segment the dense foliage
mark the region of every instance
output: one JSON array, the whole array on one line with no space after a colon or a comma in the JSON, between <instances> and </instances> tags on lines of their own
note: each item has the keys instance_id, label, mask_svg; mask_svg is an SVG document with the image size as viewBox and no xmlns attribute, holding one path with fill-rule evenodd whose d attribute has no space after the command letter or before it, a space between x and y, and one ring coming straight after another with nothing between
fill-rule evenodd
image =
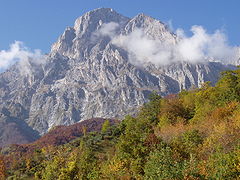
<instances>
[{"instance_id":1,"label":"dense foliage","mask_svg":"<svg viewBox=\"0 0 240 180\"><path fill-rule=\"evenodd\" d=\"M36 149L31 152L25 151L21 151L20 156L18 151L5 150L5 154L0 160L0 176L10 179L59 179L63 180L78 179L160 179L240 179L240 70L227 71L222 74L222 77L213 88L207 83L200 88L182 92L177 95L172 95L162 98L155 93L151 95L150 102L144 105L136 117L127 116L119 125L111 125L107 120L102 126L101 131L83 133L82 137L73 140L65 144L54 146L49 145Z\"/></svg>"}]
</instances>

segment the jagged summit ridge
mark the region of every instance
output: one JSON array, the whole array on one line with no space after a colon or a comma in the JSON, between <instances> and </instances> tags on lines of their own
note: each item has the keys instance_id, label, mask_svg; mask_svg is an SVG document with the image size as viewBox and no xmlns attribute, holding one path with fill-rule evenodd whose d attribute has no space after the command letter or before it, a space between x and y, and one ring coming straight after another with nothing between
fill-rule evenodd
<instances>
[{"instance_id":1,"label":"jagged summit ridge","mask_svg":"<svg viewBox=\"0 0 240 180\"><path fill-rule=\"evenodd\" d=\"M171 32L170 32L168 28L165 24L158 20L146 15L142 13L136 16L129 21L125 28L126 34L127 34L134 31L134 30L138 28L142 29L145 34L149 37L153 39L157 39L163 41L169 41L169 43L176 43L176 36Z\"/></svg>"},{"instance_id":2,"label":"jagged summit ridge","mask_svg":"<svg viewBox=\"0 0 240 180\"><path fill-rule=\"evenodd\" d=\"M101 8L89 12L78 18L75 23L74 27L68 27L53 46L50 53L46 58L46 63L37 68L31 64L32 71L31 80L28 76L20 75L17 68L12 68L4 73L0 74L0 110L12 118L16 118L19 122L23 122L41 134L43 134L56 125L69 125L87 119L95 117L108 118L116 118L121 119L127 114L136 112L137 108L143 104L148 100L148 96L152 91L156 91L163 95L180 92L183 89L187 89L193 86L198 87L205 81L209 81L216 82L219 76L219 72L232 67L226 66L220 63L215 62L211 62L204 64L190 64L185 62L181 62L161 67L156 67L153 64L145 67L140 67L133 64L129 61L129 54L125 49L111 42L111 38L107 36L100 36L92 40L93 35L105 24L115 22L117 26L114 36L126 35L130 34L139 28L151 39L156 39L162 42L176 43L177 38L164 24L157 20L146 15L140 14L131 19L123 16L108 8Z\"/></svg>"},{"instance_id":3,"label":"jagged summit ridge","mask_svg":"<svg viewBox=\"0 0 240 180\"><path fill-rule=\"evenodd\" d=\"M121 15L116 12L112 9L108 8L101 8L88 12L82 16L79 17L75 22L74 27L69 27L64 31L63 35L59 37L58 41L52 46L51 53L58 53L68 57L80 59L82 55L78 52L88 51L86 49L90 50L89 44L92 44L91 40L92 34L101 28L103 24L112 23L116 23L120 26L118 31L116 35L120 35L121 34L126 35L132 32L137 29L141 29L149 38L156 39L166 42L166 41L171 44L175 44L177 40L175 35L171 32L169 30L165 24L151 17L144 14L139 14L131 19L127 17ZM108 41L105 38L104 41Z\"/></svg>"},{"instance_id":4,"label":"jagged summit ridge","mask_svg":"<svg viewBox=\"0 0 240 180\"><path fill-rule=\"evenodd\" d=\"M111 22L115 22L119 24L123 24L130 20L130 19L119 14L112 9L108 8L100 8L95 10L88 12L82 16L79 17L75 22L74 27L70 28L68 28L64 31L63 35L59 37L58 41L52 46L51 52L52 54L57 53L58 53L65 56L70 56L71 58L75 58L79 59L83 57L82 56L79 52L83 52L88 50L85 50L93 47L88 47L92 45L91 39L92 35L92 34L102 26L102 24L110 23Z\"/></svg>"},{"instance_id":5,"label":"jagged summit ridge","mask_svg":"<svg viewBox=\"0 0 240 180\"><path fill-rule=\"evenodd\" d=\"M117 12L110 8L99 8L88 12L76 19L75 23L74 24L74 28L75 30L81 32L79 31L84 31L83 27L82 29L84 23L98 24L98 22L101 26L101 23L107 23L113 21L119 22L120 20L124 18L125 17L121 15L117 13Z\"/></svg>"},{"instance_id":6,"label":"jagged summit ridge","mask_svg":"<svg viewBox=\"0 0 240 180\"><path fill-rule=\"evenodd\" d=\"M80 17L75 21L74 28L80 38L84 33L91 32L94 30L95 30L104 23L114 22L118 22L119 23L123 21L124 22L128 20L129 20L129 18L122 16L112 9L108 8L101 8L88 12Z\"/></svg>"}]
</instances>

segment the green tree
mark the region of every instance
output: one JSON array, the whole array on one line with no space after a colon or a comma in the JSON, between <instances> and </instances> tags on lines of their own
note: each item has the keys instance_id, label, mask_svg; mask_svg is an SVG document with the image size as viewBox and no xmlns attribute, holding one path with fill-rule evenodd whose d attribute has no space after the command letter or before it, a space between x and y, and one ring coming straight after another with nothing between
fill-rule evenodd
<instances>
[{"instance_id":1,"label":"green tree","mask_svg":"<svg viewBox=\"0 0 240 180\"><path fill-rule=\"evenodd\" d=\"M152 131L152 127L150 123L145 119L138 118L134 118L130 116L129 116L124 119L125 129L124 133L120 136L119 140L116 146L117 150L116 156L120 159L125 162L125 167L123 167L129 171L125 173L131 173L133 177L138 178L143 175L143 166L145 162L145 158L147 157L149 152L147 146L145 145L145 141L148 136L148 134Z\"/></svg>"},{"instance_id":2,"label":"green tree","mask_svg":"<svg viewBox=\"0 0 240 180\"><path fill-rule=\"evenodd\" d=\"M199 132L199 131L194 129L185 132L180 136L174 139L172 143L172 147L178 151L178 152L183 154L188 157L191 155L195 155L196 156L198 151L199 151L198 147L203 143L203 138Z\"/></svg>"},{"instance_id":3,"label":"green tree","mask_svg":"<svg viewBox=\"0 0 240 180\"><path fill-rule=\"evenodd\" d=\"M159 150L157 150L151 153L147 162L146 163L144 170L145 174L145 179L153 180L160 179L158 180L165 179L183 179L184 175L183 174L184 163L183 162L179 162L173 158L173 154L172 150L168 147L167 148L163 148Z\"/></svg>"},{"instance_id":4,"label":"green tree","mask_svg":"<svg viewBox=\"0 0 240 180\"><path fill-rule=\"evenodd\" d=\"M101 133L102 131L102 133L106 133L107 131L110 127L110 121L109 120L105 120L105 121L102 125Z\"/></svg>"},{"instance_id":5,"label":"green tree","mask_svg":"<svg viewBox=\"0 0 240 180\"><path fill-rule=\"evenodd\" d=\"M210 179L233 179L237 179L240 177L240 173L236 165L237 163L239 167L240 161L239 163L239 158L235 152L225 153L221 152L217 152L213 154L212 154L209 159L206 166L207 172L207 178Z\"/></svg>"},{"instance_id":6,"label":"green tree","mask_svg":"<svg viewBox=\"0 0 240 180\"><path fill-rule=\"evenodd\" d=\"M150 101L148 103L144 104L144 105L139 114L138 115L139 117L143 117L149 121L149 123L155 123L155 125L158 121L158 115L160 111L160 106L162 98L160 95L155 92L154 92L149 95L149 99Z\"/></svg>"}]
</instances>

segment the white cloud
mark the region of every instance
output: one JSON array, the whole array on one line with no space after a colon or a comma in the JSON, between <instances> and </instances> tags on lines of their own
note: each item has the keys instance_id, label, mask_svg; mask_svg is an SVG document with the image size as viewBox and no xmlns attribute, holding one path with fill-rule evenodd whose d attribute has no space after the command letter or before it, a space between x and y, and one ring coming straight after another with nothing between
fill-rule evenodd
<instances>
[{"instance_id":1,"label":"white cloud","mask_svg":"<svg viewBox=\"0 0 240 180\"><path fill-rule=\"evenodd\" d=\"M100 29L99 29L95 32L93 33L92 40L94 40L98 38L98 37L105 36L110 36L108 37L113 38L116 36L116 32L115 34L117 28L119 27L119 24L115 22L111 22L109 23L105 23L101 25Z\"/></svg>"},{"instance_id":2,"label":"white cloud","mask_svg":"<svg viewBox=\"0 0 240 180\"><path fill-rule=\"evenodd\" d=\"M208 34L205 29L201 26L192 26L191 30L193 34L192 36L188 37L187 37L183 31L184 30L177 30L177 34L181 39L177 45L176 48L177 53L185 60L195 63L196 62L201 62L206 60L210 58L213 59L224 62L225 63L230 62L236 60L237 56L237 47L233 47L228 44L227 38L225 34L219 30L217 30L212 34Z\"/></svg>"},{"instance_id":3,"label":"white cloud","mask_svg":"<svg viewBox=\"0 0 240 180\"><path fill-rule=\"evenodd\" d=\"M209 34L202 26L192 26L191 31L193 36L187 36L182 29L177 29L175 33L176 33L179 39L176 44L170 44L167 42L162 42L159 40L154 40L150 38L146 35L142 29L136 29L128 35L116 35L115 31L118 26L116 23L111 23L105 24L97 31L98 36L108 36L112 38L112 43L123 48L128 51L129 59L132 63L137 65L142 64L148 63L150 62L157 65L164 65L180 61L184 61L192 63L197 63L209 61L209 59L220 61L225 63L229 63L233 62L237 60L237 54L238 48L230 46L228 43L226 35L220 30L216 30L213 34Z\"/></svg>"},{"instance_id":4,"label":"white cloud","mask_svg":"<svg viewBox=\"0 0 240 180\"><path fill-rule=\"evenodd\" d=\"M5 70L12 65L17 62L19 62L21 72L25 71L29 71L29 69L27 68L30 64L29 63L30 61L35 64L40 64L44 62L45 60L45 59L40 50L37 49L33 51L31 51L26 47L25 47L23 43L19 41L15 41L12 45L11 43L9 50L1 50L0 53L0 70L3 71Z\"/></svg>"},{"instance_id":5,"label":"white cloud","mask_svg":"<svg viewBox=\"0 0 240 180\"><path fill-rule=\"evenodd\" d=\"M172 57L172 55L173 51L172 46L166 43L164 45L161 41L153 40L149 38L145 35L141 29L137 29L128 35L124 35L116 36L112 41L112 43L125 49L128 51L130 61L134 64L145 63L150 62L159 65L168 64L169 62L167 61L175 61Z\"/></svg>"}]
</instances>

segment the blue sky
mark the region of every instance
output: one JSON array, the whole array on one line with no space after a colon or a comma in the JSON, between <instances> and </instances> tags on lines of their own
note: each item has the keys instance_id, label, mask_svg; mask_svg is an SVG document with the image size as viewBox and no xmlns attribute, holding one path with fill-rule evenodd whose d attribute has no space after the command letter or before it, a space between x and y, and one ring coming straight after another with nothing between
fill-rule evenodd
<instances>
[{"instance_id":1,"label":"blue sky","mask_svg":"<svg viewBox=\"0 0 240 180\"><path fill-rule=\"evenodd\" d=\"M209 33L213 33L217 29L223 30L227 35L231 45L240 45L240 22L239 24L240 13L239 9L240 5L240 0L174 0L122 0L20 0L2 0L0 8L0 50L4 49L8 49L10 44L14 42L15 40L24 42L26 46L30 47L32 49L40 49L45 53L49 52L51 44L57 40L58 36L62 34L66 26L72 26L76 18L88 11L101 7L109 7L126 16L132 17L139 13L144 13L164 22L172 21L174 29L182 28L188 33L192 25L201 25L208 30Z\"/></svg>"}]
</instances>

